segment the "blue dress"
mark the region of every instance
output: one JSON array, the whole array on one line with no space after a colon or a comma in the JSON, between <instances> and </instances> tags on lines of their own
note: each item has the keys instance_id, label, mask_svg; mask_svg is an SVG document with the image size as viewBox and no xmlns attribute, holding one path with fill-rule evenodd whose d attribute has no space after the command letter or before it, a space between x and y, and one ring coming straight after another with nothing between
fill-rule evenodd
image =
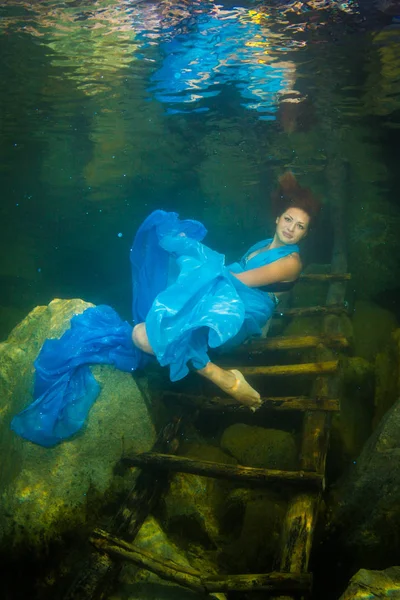
<instances>
[{"instance_id":1,"label":"blue dress","mask_svg":"<svg viewBox=\"0 0 400 600\"><path fill-rule=\"evenodd\" d=\"M207 232L203 225L196 221L179 219L177 214L159 210L152 213L139 228L130 252L133 284L133 323L145 322L150 343L160 364L169 367L172 382L181 379L189 372L189 363L197 370L209 363L208 348L240 344L249 336L260 335L263 326L271 316L275 307L273 295L245 285L232 274L267 264L298 250L298 246L290 245L259 253L248 261L249 254L266 246L271 240L263 240L248 250L240 262L226 266L224 257L201 243ZM89 368L90 364L111 364L123 371L131 372L146 365L152 357L134 346L131 339L132 325L122 320L111 307L99 305L71 318L71 327L58 339L46 340L35 362L34 402L13 418L11 428L26 439L44 446L51 447L75 434L82 427L99 392L99 387Z\"/></svg>"}]
</instances>

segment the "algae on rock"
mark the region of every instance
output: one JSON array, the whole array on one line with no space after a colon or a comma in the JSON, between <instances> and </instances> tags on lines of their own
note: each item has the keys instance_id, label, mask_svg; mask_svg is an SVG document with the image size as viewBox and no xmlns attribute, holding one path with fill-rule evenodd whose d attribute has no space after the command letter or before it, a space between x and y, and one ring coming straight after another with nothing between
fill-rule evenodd
<instances>
[{"instance_id":1,"label":"algae on rock","mask_svg":"<svg viewBox=\"0 0 400 600\"><path fill-rule=\"evenodd\" d=\"M123 453L149 451L155 440L155 432L152 419L143 395L132 376L105 365L93 367L93 373L101 387L101 394L91 409L85 428L72 438L51 449L41 447L18 437L10 428L11 418L32 401L34 370L33 362L46 338L60 336L68 328L71 317L82 312L90 305L80 300L54 300L49 305L35 308L11 333L7 341L0 345L0 394L2 401L0 413L2 467L0 486L2 490L0 512L1 545L7 544L9 555L21 545L33 547L39 553L64 533L89 528L94 517L93 502L104 503L122 482L114 479L113 469Z\"/></svg>"},{"instance_id":2,"label":"algae on rock","mask_svg":"<svg viewBox=\"0 0 400 600\"><path fill-rule=\"evenodd\" d=\"M219 561L231 573L264 572L273 569L273 565L279 549L279 542L282 530L282 525L286 512L286 500L279 494L270 490L265 490L245 488L238 488L229 495L226 502L223 530L227 538L221 549Z\"/></svg>"},{"instance_id":3,"label":"algae on rock","mask_svg":"<svg viewBox=\"0 0 400 600\"><path fill-rule=\"evenodd\" d=\"M238 423L228 427L222 434L221 443L222 448L236 458L241 465L271 469L290 470L294 470L297 465L297 451L295 442L293 436L289 433L283 430L271 429L247 425L242 423Z\"/></svg>"},{"instance_id":4,"label":"algae on rock","mask_svg":"<svg viewBox=\"0 0 400 600\"><path fill-rule=\"evenodd\" d=\"M215 549L221 536L221 521L225 507L226 494L232 489L232 483L192 474L176 473L171 478L169 490L163 500L161 509L164 526L169 535L184 545L197 544L209 549ZM194 459L207 460L227 464L236 464L236 460L217 447L204 444L187 444L181 447L180 454Z\"/></svg>"},{"instance_id":5,"label":"algae on rock","mask_svg":"<svg viewBox=\"0 0 400 600\"><path fill-rule=\"evenodd\" d=\"M182 587L172 582L164 580L147 570L139 568L129 563L124 563L118 583L109 600L123 600L129 598L129 600L195 600L199 598L204 598L204 595ZM168 539L166 535L155 518L151 516L146 519L139 531L134 544L138 549L149 553L163 562L171 561L183 568L196 569L202 572L215 573L215 567L204 558L195 564L188 557L185 552ZM212 594L212 599L220 596Z\"/></svg>"}]
</instances>

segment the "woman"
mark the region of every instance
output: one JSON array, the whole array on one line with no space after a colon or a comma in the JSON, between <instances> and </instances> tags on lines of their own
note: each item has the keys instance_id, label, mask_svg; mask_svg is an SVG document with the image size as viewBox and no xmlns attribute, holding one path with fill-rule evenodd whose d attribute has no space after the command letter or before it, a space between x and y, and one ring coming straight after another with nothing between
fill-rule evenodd
<instances>
[{"instance_id":1,"label":"woman","mask_svg":"<svg viewBox=\"0 0 400 600\"><path fill-rule=\"evenodd\" d=\"M281 177L279 189L275 193L274 199L280 206L274 237L263 241L250 248L240 262L221 269L219 263L215 264L214 253L194 239L182 241L182 237L191 236L172 224L172 236L167 228L166 240L161 233L156 241L180 262L180 275L168 287L167 294L163 290L154 298L145 319L134 327L132 337L135 346L144 352L156 356L161 365L170 365L172 380L181 379L187 372L187 363L191 362L199 374L215 383L221 390L255 411L261 404L259 393L250 386L239 371L222 369L208 359L206 347L236 345L253 335L260 335L262 328L270 318L277 302L275 295L289 289L297 279L302 269L302 265L297 244L307 235L311 220L319 211L319 203L312 195L310 191L299 186L293 174L289 172ZM244 314L239 314L226 305L239 301ZM220 285L209 286L208 276L211 262L214 275L213 283L219 280ZM232 329L226 334L220 331L220 323L231 322ZM211 305L200 307L205 297L212 298ZM204 269L207 286L198 285L203 276ZM190 252L193 259L185 266L185 257ZM163 341L165 330L170 333L169 340ZM184 286L177 284L180 277L184 282ZM196 286L200 288L197 293L191 292ZM138 284L138 289L143 289L143 284ZM188 300L192 307L186 308Z\"/></svg>"},{"instance_id":2,"label":"woman","mask_svg":"<svg viewBox=\"0 0 400 600\"><path fill-rule=\"evenodd\" d=\"M220 389L254 410L260 406L260 396L246 381L239 371L222 369L210 361L207 353L209 348L235 346L254 335L261 335L263 327L271 317L277 302L275 294L289 288L298 277L302 268L297 243L306 236L312 219L319 211L319 204L308 190L300 187L292 173L282 176L275 198L280 206L274 238L262 241L250 248L239 263L225 266L224 257L201 243L207 231L201 223L189 220L181 221L177 214L155 211L146 219L137 232L131 252L133 283L133 313L134 329L109 306L91 307L71 319L71 326L60 338L46 340L35 362L35 401L12 419L11 427L19 435L42 446L51 447L72 436L81 428L100 390L89 368L91 364L111 364L123 371L131 372L144 367L154 354L160 364L169 367L171 381L179 380L189 372L189 365L202 376L214 382Z\"/></svg>"}]
</instances>

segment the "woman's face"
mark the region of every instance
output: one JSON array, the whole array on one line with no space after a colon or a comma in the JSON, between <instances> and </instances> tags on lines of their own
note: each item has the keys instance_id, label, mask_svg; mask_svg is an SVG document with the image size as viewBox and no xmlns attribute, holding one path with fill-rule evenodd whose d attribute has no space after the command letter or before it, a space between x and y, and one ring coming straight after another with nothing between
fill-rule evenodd
<instances>
[{"instance_id":1,"label":"woman's face","mask_svg":"<svg viewBox=\"0 0 400 600\"><path fill-rule=\"evenodd\" d=\"M310 218L308 214L300 208L290 207L281 215L276 220L276 235L279 241L280 242L285 245L290 244L296 244L304 238L308 231L310 220Z\"/></svg>"}]
</instances>

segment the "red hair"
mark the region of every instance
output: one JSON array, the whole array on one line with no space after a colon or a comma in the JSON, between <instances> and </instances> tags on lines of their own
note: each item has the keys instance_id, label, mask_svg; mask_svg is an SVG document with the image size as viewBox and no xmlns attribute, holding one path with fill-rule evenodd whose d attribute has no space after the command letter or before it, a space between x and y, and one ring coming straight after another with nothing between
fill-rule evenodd
<instances>
[{"instance_id":1,"label":"red hair","mask_svg":"<svg viewBox=\"0 0 400 600\"><path fill-rule=\"evenodd\" d=\"M312 193L310 189L300 186L295 176L292 172L288 171L279 177L279 185L277 189L273 191L272 196L273 206L275 213L279 216L291 207L299 208L309 215L311 221L315 220L321 209L321 203L317 197Z\"/></svg>"}]
</instances>

